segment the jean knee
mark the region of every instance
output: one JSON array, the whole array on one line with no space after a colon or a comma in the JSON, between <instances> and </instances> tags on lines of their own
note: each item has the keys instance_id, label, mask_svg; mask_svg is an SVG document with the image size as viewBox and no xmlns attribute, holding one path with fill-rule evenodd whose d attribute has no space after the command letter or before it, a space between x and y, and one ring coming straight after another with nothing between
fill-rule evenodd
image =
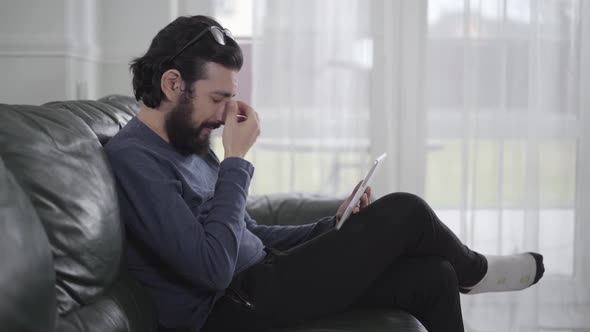
<instances>
[{"instance_id":1,"label":"jean knee","mask_svg":"<svg viewBox=\"0 0 590 332\"><path fill-rule=\"evenodd\" d=\"M385 195L383 198L394 204L400 204L405 205L412 204L421 204L423 200L419 196L412 193L404 192L395 192Z\"/></svg>"},{"instance_id":2,"label":"jean knee","mask_svg":"<svg viewBox=\"0 0 590 332\"><path fill-rule=\"evenodd\" d=\"M397 192L386 195L382 198L383 202L381 203L396 217L404 216L402 220L412 225L418 225L422 222L426 222L424 226L429 226L432 220L431 208L422 198L415 194L404 192Z\"/></svg>"}]
</instances>

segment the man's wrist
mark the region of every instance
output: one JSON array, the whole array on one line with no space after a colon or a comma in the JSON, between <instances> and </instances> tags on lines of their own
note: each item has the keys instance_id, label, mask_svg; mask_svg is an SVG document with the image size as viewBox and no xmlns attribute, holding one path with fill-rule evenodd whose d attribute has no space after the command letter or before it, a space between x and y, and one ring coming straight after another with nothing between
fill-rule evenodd
<instances>
[{"instance_id":1,"label":"man's wrist","mask_svg":"<svg viewBox=\"0 0 590 332\"><path fill-rule=\"evenodd\" d=\"M229 151L225 150L227 151L224 151L224 158L230 158L234 157L237 158L244 159L245 155L246 154L236 153L238 152Z\"/></svg>"}]
</instances>

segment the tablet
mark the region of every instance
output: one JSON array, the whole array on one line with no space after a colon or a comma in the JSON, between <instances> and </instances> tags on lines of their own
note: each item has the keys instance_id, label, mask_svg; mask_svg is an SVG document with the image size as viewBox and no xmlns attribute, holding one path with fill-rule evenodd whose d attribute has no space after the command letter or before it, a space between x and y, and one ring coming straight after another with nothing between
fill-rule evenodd
<instances>
[{"instance_id":1,"label":"tablet","mask_svg":"<svg viewBox=\"0 0 590 332\"><path fill-rule=\"evenodd\" d=\"M355 194L345 210L340 220L335 227L338 231L340 229L346 220L352 213L354 209L359 203L362 196L366 189L370 184L377 170L387 155L388 154L384 153L377 158L376 158L372 166L367 173L364 178Z\"/></svg>"}]
</instances>

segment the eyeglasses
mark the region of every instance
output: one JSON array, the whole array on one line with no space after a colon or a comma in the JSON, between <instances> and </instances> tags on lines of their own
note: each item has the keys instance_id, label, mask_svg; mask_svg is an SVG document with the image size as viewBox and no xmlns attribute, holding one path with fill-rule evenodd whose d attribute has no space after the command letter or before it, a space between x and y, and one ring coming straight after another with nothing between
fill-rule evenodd
<instances>
[{"instance_id":1,"label":"eyeglasses","mask_svg":"<svg viewBox=\"0 0 590 332\"><path fill-rule=\"evenodd\" d=\"M217 26L211 26L206 29L202 31L193 38L168 60L170 62L172 61L186 49L194 44L200 39L208 32L210 32L216 42L221 45L226 45L225 37L227 37L234 41L233 36L229 30L225 28L223 29Z\"/></svg>"}]
</instances>

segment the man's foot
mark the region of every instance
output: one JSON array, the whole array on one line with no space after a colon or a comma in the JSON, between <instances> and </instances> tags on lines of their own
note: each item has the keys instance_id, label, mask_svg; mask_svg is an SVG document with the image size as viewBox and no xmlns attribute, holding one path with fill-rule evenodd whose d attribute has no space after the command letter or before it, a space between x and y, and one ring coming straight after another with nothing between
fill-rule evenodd
<instances>
[{"instance_id":1,"label":"man's foot","mask_svg":"<svg viewBox=\"0 0 590 332\"><path fill-rule=\"evenodd\" d=\"M496 292L520 290L527 288L536 283L540 280L544 273L543 256L537 253L528 252L519 254L501 256L485 255L488 265L488 269L484 277L476 284L470 287L460 287L461 292L467 294L474 294L486 292Z\"/></svg>"}]
</instances>

